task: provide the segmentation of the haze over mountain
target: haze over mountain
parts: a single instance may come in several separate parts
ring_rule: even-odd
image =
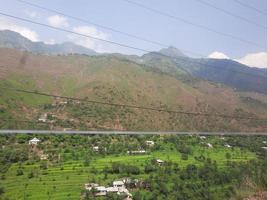
[[[19,33],[7,30],[3,30],[5,31],[0,31],[0,47],[11,48],[27,51],[35,53],[46,54],[69,54],[73,53],[91,55],[97,55],[97,53],[93,50],[84,47],[70,42],[66,42],[61,44],[46,44],[42,42],[33,42],[19,34]]]

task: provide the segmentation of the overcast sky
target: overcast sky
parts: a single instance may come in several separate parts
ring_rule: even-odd
[[[174,46],[178,48],[196,52],[208,57],[236,59],[246,64],[259,67],[267,67],[267,29],[259,27],[228,15],[224,13],[202,4],[196,0],[131,0],[143,4],[147,6],[187,20],[194,23],[206,26],[218,31],[230,34],[243,39],[265,46],[266,48],[247,44],[230,38],[207,31],[173,19],[168,18],[133,5],[121,0],[77,0],[73,1],[59,0],[27,0],[27,1],[56,10],[106,26],[125,32],[165,44]],[[93,25],[80,22],[29,6],[15,0],[4,1],[0,0],[1,6],[0,12],[4,12],[10,14],[59,27],[105,39],[134,46],[153,51],[161,49],[163,47],[131,38]],[[74,35],[49,29],[35,25],[0,16],[0,29],[10,29],[19,32],[33,41],[43,41],[47,43],[60,43],[66,41],[71,41],[95,50],[101,52],[118,52],[130,54],[143,54],[141,52],[111,45]],[[230,12],[248,19],[267,28],[267,0],[240,0],[245,3],[262,10],[265,14],[260,13],[248,8],[244,7],[232,0],[201,0]]]

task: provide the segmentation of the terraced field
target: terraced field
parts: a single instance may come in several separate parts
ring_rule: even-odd
[[[137,166],[141,169],[141,173],[137,175],[130,175],[141,180],[149,177],[149,175],[144,172],[144,167],[145,163],[149,163],[153,158],[162,160],[166,162],[169,161],[177,163],[179,167],[183,168],[190,164],[201,165],[202,163],[193,158],[202,155],[216,162],[220,168],[224,168],[227,161],[244,162],[255,158],[255,153],[246,150],[242,150],[238,147],[234,148],[227,148],[217,144],[214,148],[209,148],[199,145],[193,146],[193,153],[189,156],[187,160],[182,159],[182,155],[170,145],[165,150],[159,151],[152,151],[143,155],[128,155],[124,153],[123,154],[100,156],[102,155],[95,155],[90,162],[90,166],[85,166],[83,160],[79,160],[63,161],[58,163],[54,162],[49,162],[48,169],[40,169],[40,162],[30,163],[28,162],[13,164],[5,175],[5,179],[1,181],[5,188],[5,194],[11,199],[24,199],[33,200],[40,199],[67,200],[65,199],[74,200],[79,199],[85,183],[90,182],[96,182],[104,185],[108,185],[114,180],[128,176],[127,174],[116,174],[108,173],[106,176],[103,171],[107,167],[111,167],[112,163],[122,163]],[[23,175],[17,176],[16,174],[19,167],[23,170]],[[30,178],[29,177],[30,172],[34,172],[34,177]],[[226,158],[226,153],[229,153],[230,158]]]

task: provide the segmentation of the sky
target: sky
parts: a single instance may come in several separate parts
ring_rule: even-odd
[[[25,0],[27,1],[36,4],[101,25],[144,38],[158,42],[167,46],[171,45],[183,51],[191,56],[196,56],[195,54],[189,53],[187,51],[202,55],[204,57],[233,59],[245,64],[255,67],[267,68],[267,0],[240,0],[243,2],[261,10],[263,13],[244,7],[232,0],[201,0],[219,8],[223,9],[261,25],[259,26],[249,23],[203,4],[198,0],[131,0],[147,6],[186,20],[195,24],[208,27],[219,32],[227,33],[244,40],[250,41],[260,45],[254,45],[245,43],[226,36],[214,33],[175,19],[160,15],[122,0],[77,0],[73,1],[59,0]],[[53,26],[66,29],[83,34],[90,35],[99,38],[125,44],[150,51],[156,51],[164,47],[159,45],[153,44],[136,39],[99,27],[90,23],[81,22],[30,6],[16,0],[10,0],[8,1],[0,0],[1,5],[0,12],[17,16]],[[9,29],[18,32],[33,41],[42,41],[49,44],[60,43],[68,41],[93,49],[99,52],[118,52],[126,54],[135,54],[142,55],[144,52],[113,45],[76,35],[51,29],[5,17],[0,15],[0,29]]]

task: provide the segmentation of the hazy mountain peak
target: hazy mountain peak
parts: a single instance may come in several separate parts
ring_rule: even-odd
[[[16,32],[8,30],[2,30],[4,31],[0,31],[0,48],[9,48],[27,51],[35,53],[48,54],[68,54],[72,53],[76,54],[97,55],[98,53],[91,49],[78,45],[75,44],[71,42],[67,42],[60,44],[46,44],[43,42],[34,42],[26,38],[20,34]]]
[[[180,51],[180,50],[173,46],[169,46],[168,48],[164,48],[159,51],[161,53],[167,56],[176,57],[185,57],[187,56]]]

